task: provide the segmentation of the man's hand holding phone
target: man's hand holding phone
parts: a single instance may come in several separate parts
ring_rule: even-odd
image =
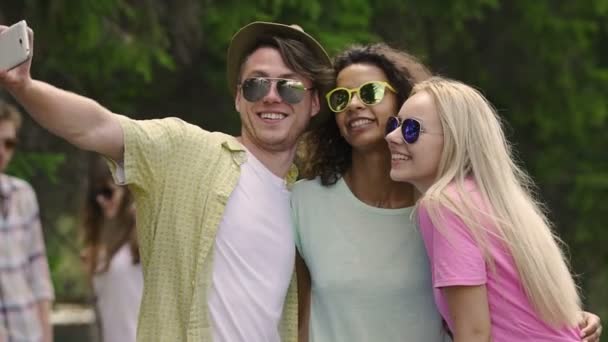
[[[23,87],[31,81],[30,70],[33,51],[33,31],[27,25],[25,21],[21,21],[9,27],[0,25],[0,86],[10,91],[18,89]]]

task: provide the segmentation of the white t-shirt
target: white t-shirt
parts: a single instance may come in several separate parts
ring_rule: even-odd
[[[110,262],[108,270],[93,277],[94,290],[97,298],[97,305],[101,319],[103,342],[136,342],[137,321],[143,288],[143,278],[141,264],[133,264],[133,258],[129,244],[124,244],[115,254]]]
[[[241,167],[241,176],[227,203],[222,220],[219,226],[214,247],[212,281],[208,302],[209,312],[212,324],[214,342],[236,342],[240,341],[253,342],[280,342],[279,325],[286,293],[294,270],[295,250],[289,204],[290,194],[284,180],[272,173],[250,153],[247,153],[247,160]]]

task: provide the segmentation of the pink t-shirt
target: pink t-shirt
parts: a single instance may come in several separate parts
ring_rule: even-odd
[[[552,327],[543,321],[533,308],[522,287],[513,258],[501,241],[494,237],[489,237],[490,244],[489,251],[495,262],[495,272],[485,263],[481,250],[463,221],[446,208],[442,209],[442,231],[437,230],[433,224],[426,209],[421,205],[418,212],[420,230],[429,256],[436,306],[452,330],[454,321],[450,318],[448,306],[440,288],[448,286],[471,286],[486,285],[490,311],[492,340],[496,342],[507,341],[533,342],[580,341],[580,332],[577,327],[557,329]],[[473,181],[468,181],[465,186],[475,204],[485,207]],[[485,219],[484,226],[488,227],[489,222]],[[454,188],[448,188],[448,192],[453,192]],[[452,198],[458,198],[455,194]]]

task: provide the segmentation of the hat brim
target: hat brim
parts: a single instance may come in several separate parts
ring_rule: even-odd
[[[325,64],[331,68],[332,64],[330,57],[318,41],[305,32],[292,26],[277,23],[257,21],[249,24],[240,29],[233,37],[228,50],[227,59],[227,79],[229,88],[232,95],[235,96],[241,65],[243,60],[246,56],[258,43],[259,38],[265,36],[275,36],[300,41],[310,49],[313,55],[317,57],[320,62]]]
[[[260,21],[256,21],[245,26],[235,33],[228,48],[227,69],[228,85],[231,95],[235,97],[237,89],[239,76],[243,60],[259,42],[260,38],[267,37],[278,37],[296,40],[303,43],[320,62],[326,64],[327,68],[332,68],[332,64],[331,59],[321,44],[309,34],[296,27],[282,24]],[[323,94],[319,93],[319,99],[321,108],[321,112],[314,116],[311,121],[309,128],[316,127],[327,118],[327,113],[322,112],[329,112],[324,105],[325,98]]]

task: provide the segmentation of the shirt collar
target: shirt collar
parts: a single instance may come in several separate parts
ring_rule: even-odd
[[[230,152],[233,160],[239,166],[243,164],[247,159],[245,147],[234,137],[228,135],[225,140],[222,142],[221,146],[226,149]]]
[[[235,163],[240,166],[247,160],[246,148],[233,136],[229,136],[221,143],[222,147],[226,149],[230,152]],[[298,169],[295,164],[292,164],[289,169],[285,179],[286,184],[289,190],[297,179],[299,173]]]
[[[292,164],[285,178],[286,184],[288,189],[291,190],[291,189],[293,185],[296,181],[298,177],[299,171],[296,165]]]

